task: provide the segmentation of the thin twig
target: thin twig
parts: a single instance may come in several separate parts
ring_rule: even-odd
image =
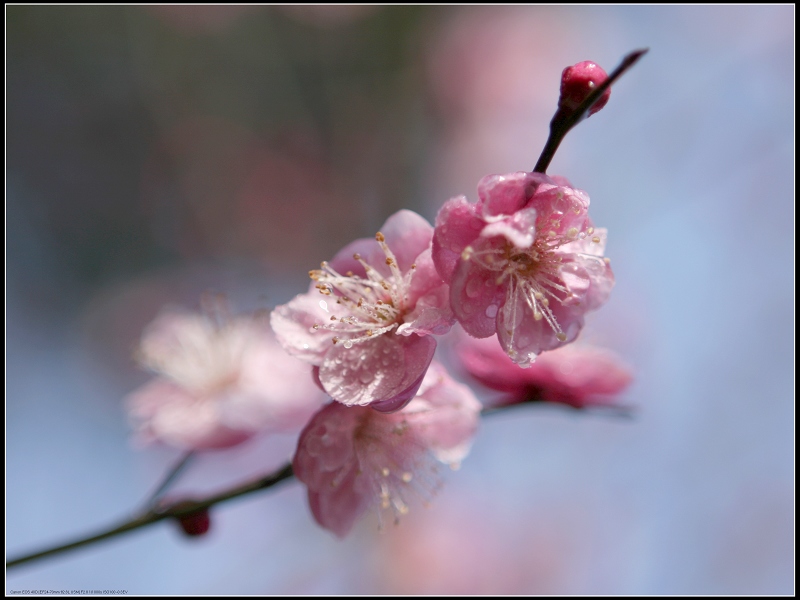
[[[178,477],[188,464],[194,455],[194,451],[187,451],[166,475],[155,489],[150,495],[145,503],[146,508],[152,506],[156,501],[169,487]]]
[[[280,469],[270,474],[250,482],[236,486],[200,500],[194,501],[180,500],[165,506],[150,509],[119,524],[95,534],[70,542],[14,558],[6,562],[7,569],[33,561],[88,545],[171,518],[180,518],[229,500],[260,490],[269,488],[285,480],[292,478],[294,474],[291,464],[286,464]]]
[[[569,131],[579,122],[583,119],[584,115],[611,85],[643,56],[649,49],[645,48],[629,53],[603,83],[594,88],[575,110],[562,117],[561,109],[557,112],[550,124],[550,133],[544,148],[532,172],[545,173],[551,162],[561,142]]]

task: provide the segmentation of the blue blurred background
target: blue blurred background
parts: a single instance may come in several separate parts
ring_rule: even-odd
[[[408,207],[431,219],[445,199],[463,193],[474,200],[476,182],[485,174],[531,169],[545,141],[563,67],[590,58],[610,71],[629,50],[650,46],[651,52],[615,86],[608,106],[568,135],[550,169],[591,194],[595,222],[610,229],[608,249],[618,282],[609,304],[590,318],[585,338],[614,349],[636,368],[637,380],[623,400],[638,407],[635,420],[545,408],[516,410],[485,420],[470,455],[432,503],[381,534],[370,517],[342,542],[314,525],[297,482],[217,508],[209,536],[188,540],[167,523],[7,573],[6,589],[126,589],[132,594],[498,593],[511,594],[792,594],[794,583],[794,6],[780,6],[544,7],[7,7],[7,114],[6,549],[12,556],[106,526],[134,511],[179,453],[166,448],[133,449],[121,400],[149,377],[136,369],[130,355],[142,329],[165,304],[195,307],[204,290],[224,291],[238,310],[276,306],[307,288],[306,272],[355,237],[370,236],[393,211]],[[295,441],[285,435],[199,458],[176,489],[185,495],[219,488],[283,463]]]

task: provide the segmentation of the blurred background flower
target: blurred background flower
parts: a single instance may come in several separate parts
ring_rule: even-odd
[[[649,45],[651,52],[615,86],[609,106],[568,135],[550,169],[590,193],[593,219],[611,231],[608,251],[618,282],[608,304],[593,316],[587,341],[614,349],[636,368],[637,378],[624,400],[640,407],[634,422],[532,406],[495,416],[483,423],[469,457],[428,511],[414,511],[381,536],[367,519],[342,543],[314,524],[297,483],[214,510],[212,531],[192,545],[166,525],[10,572],[9,589],[126,589],[136,594],[357,593],[791,594],[794,590],[793,325],[794,317],[794,7],[784,6],[541,7],[13,7],[7,7],[7,443],[7,551],[14,554],[86,532],[126,514],[142,501],[177,454],[167,449],[132,452],[121,400],[149,377],[136,369],[130,355],[143,329],[165,304],[194,306],[207,288],[226,293],[235,311],[274,307],[307,288],[307,271],[353,239],[368,236],[394,211],[408,207],[431,219],[445,200],[462,192],[471,198],[482,175],[532,168],[545,140],[564,66],[589,59],[610,70],[628,50]],[[177,488],[196,496],[282,464],[293,452],[294,437],[272,435],[196,460]],[[441,566],[430,569],[432,547]]]

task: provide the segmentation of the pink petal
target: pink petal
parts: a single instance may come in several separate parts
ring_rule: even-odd
[[[608,299],[615,282],[613,273],[609,265],[602,259],[598,257],[578,255],[566,255],[559,270],[559,274],[567,288],[576,296],[566,302],[572,306],[578,306],[584,312],[598,308],[604,304]]]
[[[558,236],[565,236],[570,229],[574,229],[576,239],[578,233],[584,232],[591,224],[588,217],[589,197],[583,191],[570,188],[542,185],[527,206],[536,210],[538,216],[537,227],[545,236],[552,232]]]
[[[233,428],[269,431],[299,431],[321,406],[326,397],[313,381],[310,365],[290,355],[270,337],[270,343],[263,342],[252,345],[242,357],[237,390],[226,402],[220,404],[221,415],[225,423]]]
[[[419,255],[429,247],[433,236],[433,228],[423,217],[409,210],[401,210],[389,217],[380,229],[390,250],[394,254],[400,269],[404,273],[408,271]],[[361,255],[362,259],[386,277],[392,274],[386,263],[386,255],[374,237],[360,239],[350,243],[337,253],[330,263],[332,267],[343,274],[351,270],[355,275],[365,276],[363,266],[353,258],[354,253]]]
[[[517,172],[503,175],[491,175],[483,177],[478,184],[478,194],[483,216],[487,219],[497,215],[511,215],[524,207],[535,193],[539,185],[546,183],[553,183],[551,179],[544,174],[525,172]]]
[[[300,294],[288,303],[277,307],[271,313],[271,325],[278,340],[288,353],[302,360],[318,365],[322,362],[324,356],[330,348],[335,333],[322,328],[314,329],[314,324],[325,324],[333,314],[338,316],[340,312],[336,306],[335,299],[312,291],[306,294]]]
[[[315,413],[301,433],[298,442],[298,448],[294,460],[294,468],[296,476],[312,489],[318,490],[334,486],[341,472],[351,470],[356,464],[353,433],[363,419],[366,409],[358,408],[347,409],[341,403],[331,402]]]
[[[408,414],[406,418],[419,432],[420,438],[439,460],[446,463],[456,463],[463,459],[469,451],[472,439],[476,433],[480,417],[481,405],[470,388],[453,380],[442,366],[434,362],[426,375],[425,388],[407,408]],[[425,408],[415,411],[414,403],[426,404]]]
[[[477,238],[485,225],[476,204],[468,202],[463,195],[450,200],[444,204],[437,215],[432,248],[432,257],[437,270],[444,281],[448,284],[452,277],[463,250]]]
[[[443,289],[447,289],[436,269],[432,257],[432,248],[429,246],[415,258],[414,264],[416,265],[411,280],[408,293],[409,306],[416,306],[420,298],[434,294]],[[444,305],[429,304],[427,305],[440,307]]]
[[[529,208],[520,210],[511,216],[500,220],[489,223],[481,232],[481,237],[487,237],[502,236],[518,248],[529,248],[534,242],[536,235],[536,220],[537,214],[535,209]]]
[[[363,408],[349,408],[333,401],[316,413],[301,433],[293,462],[294,473],[299,480],[307,486],[310,509],[317,522],[340,537],[344,537],[372,500],[371,496],[357,480],[360,469],[354,445],[356,428],[360,426],[371,411]]]
[[[199,400],[175,384],[159,378],[128,397],[128,409],[134,423],[148,440],[159,440],[173,446],[186,449],[203,450],[229,447],[238,444],[252,436],[256,431],[237,430],[224,425],[221,421],[217,406],[211,402]]]
[[[496,283],[497,274],[482,267],[473,261],[461,260],[450,284],[450,297],[451,307],[455,316],[466,332],[475,337],[481,338],[488,337],[494,334],[496,330],[496,321],[499,308],[502,304],[504,295],[504,289]]]
[[[497,317],[496,329],[500,343],[507,353],[518,364],[526,366],[539,354],[544,351],[553,349],[575,340],[583,326],[583,311],[578,312],[565,307],[557,301],[551,301],[550,306],[552,313],[566,337],[562,342],[556,337],[556,333],[544,318],[536,320],[524,299],[517,298],[517,311],[500,310]],[[509,317],[513,313],[516,319],[514,322],[509,322]]]
[[[543,352],[529,368],[522,368],[512,362],[495,340],[477,340],[464,335],[457,345],[457,354],[468,373],[483,384],[492,389],[512,394],[511,403],[531,401],[538,398],[543,401],[561,403],[580,408],[590,405],[607,405],[616,403],[615,397],[629,385],[632,379],[632,371],[618,356],[607,350],[579,344],[570,344],[551,351]]]
[[[572,344],[560,349],[542,354],[534,365],[536,369],[532,375],[536,375],[543,390],[542,396],[545,401],[565,403],[580,408],[588,405],[613,404],[616,396],[624,390],[631,382],[633,377],[630,368],[615,354],[607,350]]]
[[[434,266],[430,247],[415,260],[417,267],[414,272],[408,294],[410,304],[415,309],[405,317],[405,323],[398,328],[398,333],[405,335],[412,333],[442,335],[448,332],[455,321],[450,305],[448,287],[442,281]]]
[[[309,506],[316,521],[322,527],[331,531],[339,538],[344,538],[350,531],[355,523],[371,504],[369,496],[356,493],[354,487],[355,471],[352,471],[338,486],[322,492],[315,492],[309,489],[308,494]]]
[[[419,375],[419,376],[410,386],[395,396],[382,401],[374,402],[369,407],[381,413],[394,413],[405,407],[416,395],[425,377],[425,371]]]
[[[410,400],[421,382],[421,378],[431,362],[437,342],[430,336],[385,334],[353,345],[350,349],[339,343],[329,350],[320,368],[320,379],[326,392],[334,399],[349,406],[357,405],[362,406],[375,402],[390,401],[400,398],[404,401]]]
[[[396,257],[401,271],[407,272],[420,254],[430,247],[433,235],[433,228],[426,219],[411,210],[401,210],[388,218],[380,230],[385,237],[385,241]]]

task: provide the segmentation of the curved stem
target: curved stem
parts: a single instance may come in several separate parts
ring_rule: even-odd
[[[152,506],[156,501],[174,482],[180,475],[194,456],[194,451],[187,451],[181,458],[170,470],[155,489],[150,495],[145,503],[145,506]]]
[[[291,478],[294,474],[291,464],[286,464],[280,469],[270,474],[260,478],[231,488],[197,501],[180,500],[169,504],[152,508],[117,525],[97,533],[63,544],[46,549],[10,559],[5,563],[8,569],[36,560],[85,546],[131,531],[154,524],[168,518],[180,518],[223,502],[260,490],[269,488],[283,481]]]
[[[178,519],[227,501],[261,490],[268,489],[295,476],[290,462],[276,471],[254,480],[227,489],[199,500],[179,499],[168,504],[158,504],[116,525],[97,533],[82,537],[76,540],[13,558],[6,562],[7,569],[89,545],[172,518]],[[168,473],[153,495],[155,499],[174,479],[187,463],[191,455],[189,452]],[[486,416],[517,406],[541,403],[538,395],[534,394],[527,402],[501,405],[484,409],[481,415]],[[625,414],[623,409],[620,414]]]

